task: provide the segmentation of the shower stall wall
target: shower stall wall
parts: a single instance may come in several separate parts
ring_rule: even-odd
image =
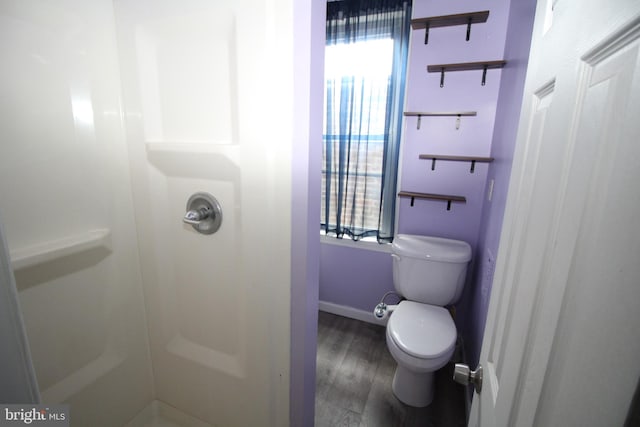
[[[153,398],[153,386],[125,138],[122,124],[118,62],[112,4],[106,1],[44,2],[7,1],[0,4],[0,50],[3,65],[0,69],[0,125],[2,142],[0,146],[0,211],[4,224],[22,310],[43,403],[65,402],[71,405],[73,425],[122,425]]]
[[[289,400],[291,229],[291,153],[293,121],[293,37],[290,1],[241,0],[236,2],[67,0],[54,2],[28,0],[0,3],[0,138],[0,216],[4,224],[34,366],[43,403],[70,403],[72,426],[122,426],[156,399],[213,426],[289,425]],[[182,221],[190,195],[197,192],[211,193],[220,203],[224,216],[219,231],[204,236]]]
[[[286,2],[237,1],[233,2],[136,0],[115,2],[118,40],[137,227],[141,252],[141,263],[157,398],[208,422],[223,425],[285,425],[288,419],[290,246],[290,177],[292,117],[291,33]],[[213,195],[222,206],[222,225],[215,234],[201,235],[182,222],[188,198],[198,191]]]

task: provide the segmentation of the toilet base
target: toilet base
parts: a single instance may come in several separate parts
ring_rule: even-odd
[[[399,365],[398,364],[393,378],[392,389],[394,394],[399,400],[407,405],[415,407],[424,407],[429,405],[433,399],[433,394],[434,372],[422,373],[417,373],[409,370]]]

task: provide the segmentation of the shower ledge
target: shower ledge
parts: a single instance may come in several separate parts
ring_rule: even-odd
[[[67,256],[74,255],[94,249],[102,247],[111,251],[111,233],[109,229],[93,229],[80,234],[42,243],[37,244],[23,248],[10,251],[12,266],[15,270],[23,269],[59,259]]]

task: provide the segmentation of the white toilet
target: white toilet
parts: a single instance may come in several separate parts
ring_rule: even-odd
[[[408,405],[422,407],[429,405],[433,398],[433,384],[434,372],[447,364],[454,353],[457,335],[456,326],[448,310],[443,307],[454,303],[459,299],[465,282],[467,267],[471,257],[471,247],[466,242],[442,238],[399,234],[395,237],[392,246],[394,288],[405,300],[394,306],[384,306],[384,311],[391,313],[387,326],[386,335],[387,344],[391,354],[398,364],[393,381],[393,391],[398,399]],[[380,304],[376,309],[376,316],[381,317]]]

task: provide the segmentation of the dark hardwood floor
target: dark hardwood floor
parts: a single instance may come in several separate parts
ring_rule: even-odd
[[[462,427],[466,425],[464,397],[465,389],[451,381],[453,366],[452,362],[437,373],[435,398],[431,405],[425,408],[415,408],[403,404],[394,397],[391,386],[396,364],[386,346],[384,327],[363,322],[327,313],[319,312],[318,337],[315,426],[320,427],[353,426],[372,427],[412,426],[429,427]]]

